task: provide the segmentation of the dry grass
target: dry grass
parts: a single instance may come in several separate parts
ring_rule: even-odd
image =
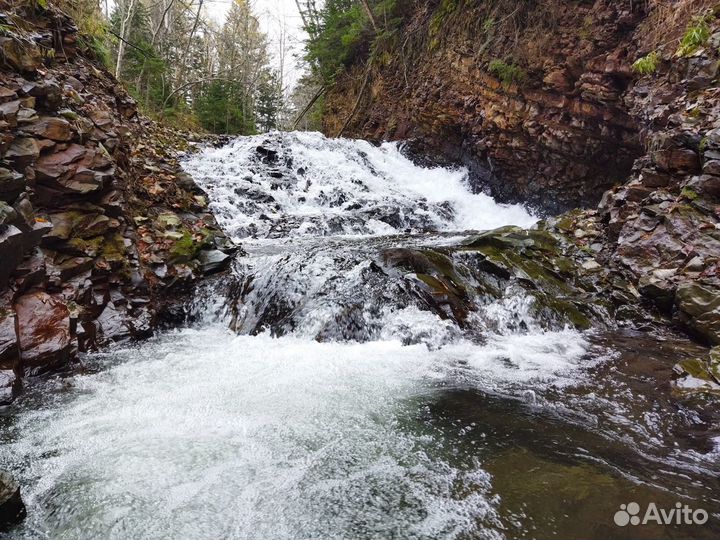
[[[642,24],[637,34],[639,38],[638,45],[642,51],[649,51],[668,47],[671,52],[675,51],[690,21],[696,16],[700,15],[708,10],[718,6],[717,0],[648,0],[649,13],[648,17]]]

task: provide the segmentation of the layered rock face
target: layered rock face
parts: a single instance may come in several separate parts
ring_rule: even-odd
[[[379,54],[367,65],[352,68],[327,95],[324,131],[335,136],[350,117],[345,135],[366,138],[412,140],[422,153],[437,153],[469,166],[475,178],[502,200],[532,204],[552,213],[597,204],[604,190],[625,180],[642,149],[637,125],[625,103],[625,95],[634,78],[630,68],[636,49],[630,37],[646,15],[643,3],[627,1],[568,2],[510,2],[502,0],[472,3],[443,0],[418,4],[393,37],[377,46],[390,49],[390,55]],[[363,85],[365,69],[369,69],[368,83]],[[359,106],[352,118],[353,107],[359,98]]]
[[[690,0],[668,5],[650,2],[570,2],[550,15],[554,3],[510,3],[499,0],[478,5],[442,1],[420,6],[404,19],[401,42],[389,44],[400,60],[387,66],[375,59],[366,67],[353,66],[327,94],[326,131],[336,134],[347,121],[346,134],[382,138],[415,138],[418,146],[467,164],[476,178],[501,198],[539,204],[548,214],[574,206],[599,208],[572,212],[550,221],[549,228],[571,239],[592,258],[592,263],[610,272],[608,295],[619,294],[662,314],[695,337],[710,344],[720,345],[720,90],[718,86],[720,23],[710,1]],[[678,53],[678,44],[689,25],[702,24],[703,40],[688,53]],[[632,70],[634,61],[653,52],[653,65],[644,76]],[[409,56],[409,50],[422,50],[419,55]]]
[[[90,350],[115,339],[147,336],[163,318],[173,318],[173,302],[201,276],[223,269],[234,247],[221,233],[208,209],[205,195],[179,167],[174,150],[188,143],[181,137],[139,116],[134,102],[112,76],[79,48],[77,31],[71,20],[55,9],[19,7],[0,0],[0,21],[7,30],[0,37],[0,288],[0,402],[9,401],[17,377],[64,365],[80,351]]]
[[[665,56],[657,74],[641,79],[633,89],[635,114],[648,126],[647,137],[648,153],[635,163],[633,173],[627,183],[606,193],[595,215],[584,218],[599,221],[604,233],[603,257],[606,263],[633,276],[640,294],[651,301],[658,309],[697,337],[714,345],[720,345],[720,90],[716,82],[720,63],[720,25],[716,20],[712,26],[712,35],[705,46],[686,59]]]

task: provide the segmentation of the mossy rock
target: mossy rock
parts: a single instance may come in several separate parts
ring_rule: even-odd
[[[484,232],[462,245],[463,249],[477,249],[485,247],[494,247],[498,249],[505,250],[510,249],[522,251],[527,249],[549,253],[557,255],[561,254],[561,244],[560,239],[553,234],[545,230],[539,229],[524,229],[514,226],[506,226],[490,231]]]
[[[683,360],[677,363],[673,369],[675,377],[674,383],[675,389],[687,394],[707,394],[720,395],[720,380],[717,375],[717,354],[711,351],[707,360],[700,358],[692,358]]]
[[[588,330],[592,325],[592,320],[580,311],[580,310],[572,301],[558,297],[554,295],[542,292],[537,292],[533,294],[535,300],[532,307],[531,312],[536,317],[546,320],[551,319],[560,324],[568,324],[579,330]]]
[[[170,250],[170,255],[174,263],[188,262],[196,258],[203,246],[203,242],[198,242],[192,233],[187,229],[182,229],[182,236],[177,240],[175,242]]]
[[[74,250],[87,256],[94,257],[100,254],[102,250],[102,246],[105,240],[104,236],[96,236],[98,237],[86,238],[73,238],[67,242],[68,246]]]
[[[114,263],[122,262],[123,263],[127,263],[126,253],[127,254],[123,236],[118,233],[106,237],[100,250],[100,254],[107,262]]]

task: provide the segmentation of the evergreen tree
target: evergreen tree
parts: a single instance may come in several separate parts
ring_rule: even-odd
[[[259,131],[264,132],[271,131],[278,128],[278,118],[282,105],[282,92],[281,83],[278,79],[277,73],[271,70],[265,70],[260,79],[258,87],[256,103],[256,121]]]

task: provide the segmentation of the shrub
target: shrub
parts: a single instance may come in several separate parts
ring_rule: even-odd
[[[713,18],[713,14],[708,14],[695,17],[686,30],[676,54],[681,57],[688,56],[693,53],[699,48],[705,45],[710,37],[710,32],[709,23]]]
[[[504,86],[508,86],[514,83],[522,83],[527,77],[527,73],[521,67],[514,63],[509,64],[502,60],[498,59],[491,61],[488,67],[489,72],[498,78],[502,82]]]
[[[647,55],[637,60],[632,66],[633,71],[642,75],[649,75],[654,73],[657,71],[661,58],[655,50]]]
[[[437,36],[444,22],[450,14],[451,15],[456,9],[457,5],[456,0],[443,0],[437,10],[431,18],[429,28],[431,37]]]

